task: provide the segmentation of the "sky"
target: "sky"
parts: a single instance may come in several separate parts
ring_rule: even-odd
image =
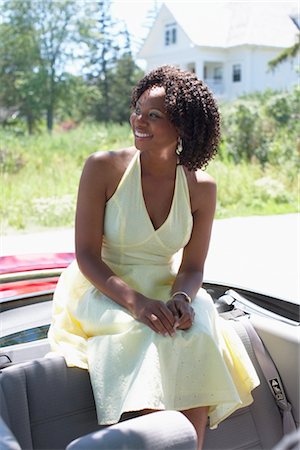
[[[127,26],[128,30],[132,37],[132,44],[133,52],[136,54],[143,40],[147,35],[149,31],[149,20],[148,16],[149,12],[155,8],[159,9],[159,8],[163,2],[159,0],[133,0],[129,1],[125,0],[112,0],[111,5],[111,12],[114,17],[125,22]]]

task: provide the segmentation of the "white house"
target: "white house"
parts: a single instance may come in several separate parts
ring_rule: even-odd
[[[230,99],[246,93],[265,90],[267,88],[278,90],[288,89],[297,82],[297,76],[296,58],[280,65],[273,71],[269,70],[268,63],[284,49],[290,47],[296,42],[299,31],[296,25],[298,19],[297,12],[298,1],[287,1],[283,3],[246,1],[231,2],[173,1],[162,4],[151,29],[139,53],[138,57],[145,60],[147,71],[164,64],[173,64],[195,72],[199,78],[203,79],[219,98]]]

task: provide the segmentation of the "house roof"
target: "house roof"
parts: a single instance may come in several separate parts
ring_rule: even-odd
[[[272,47],[287,48],[295,43],[297,28],[289,16],[292,14],[299,17],[298,4],[297,0],[281,2],[269,1],[241,0],[233,2],[225,1],[206,1],[198,0],[178,1],[174,0],[165,2],[160,9],[155,22],[140,52],[142,58],[145,49],[148,54],[147,41],[151,36],[153,29],[162,18],[170,14],[186,34],[194,45],[225,48],[246,44]]]

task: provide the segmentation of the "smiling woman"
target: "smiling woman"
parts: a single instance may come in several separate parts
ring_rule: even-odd
[[[208,249],[216,202],[216,184],[212,178],[201,170],[215,155],[220,137],[220,120],[217,105],[207,86],[194,75],[171,66],[163,66],[147,74],[137,85],[133,92],[131,122],[135,146],[112,152],[92,154],[85,163],[79,186],[75,225],[76,259],[61,276],[54,295],[53,317],[49,333],[49,340],[53,351],[64,356],[68,365],[88,369],[91,377],[99,424],[110,424],[118,422],[124,413],[144,414],[154,410],[172,409],[182,411],[194,426],[198,437],[198,449],[202,448],[207,417],[212,428],[216,426],[235,410],[253,402],[251,392],[259,383],[256,372],[238,335],[219,318],[212,299],[202,287],[205,261]],[[173,265],[174,256],[181,248],[183,252],[179,270]]]
[[[139,110],[141,101],[145,101],[144,96],[153,95],[153,89],[157,98],[163,95],[163,104],[152,105],[160,107],[160,114],[164,113],[161,118],[169,118],[169,124],[166,124],[167,130],[171,125],[176,128],[177,136],[177,152],[179,163],[191,170],[206,167],[209,161],[215,156],[220,139],[220,118],[218,109],[215,100],[205,84],[194,75],[188,72],[181,71],[181,76],[177,80],[175,75],[170,73],[166,81],[164,71],[157,70],[144,77],[133,91],[131,106]],[[203,106],[199,110],[199,105]],[[182,146],[184,150],[182,153]]]
[[[174,152],[174,147],[177,147],[178,143],[178,131],[174,125],[169,120],[165,106],[165,88],[156,86],[152,88],[141,95],[135,106],[135,108],[131,115],[130,120],[131,126],[133,130],[135,139],[135,146],[141,151],[145,149],[151,150],[158,153],[162,147],[167,152],[170,147],[173,154]]]

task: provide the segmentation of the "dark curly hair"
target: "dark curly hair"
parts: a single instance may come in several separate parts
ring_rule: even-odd
[[[191,72],[182,70],[174,66],[164,65],[153,70],[147,74],[141,79],[133,90],[131,100],[131,107],[135,108],[137,102],[141,95],[148,89],[154,86],[160,86],[165,88],[165,109],[172,124],[178,129],[180,137],[182,141],[182,150],[179,156],[179,163],[185,166],[190,170],[196,170],[199,168],[205,168],[211,159],[215,156],[220,139],[220,116],[216,102],[208,87]]]

